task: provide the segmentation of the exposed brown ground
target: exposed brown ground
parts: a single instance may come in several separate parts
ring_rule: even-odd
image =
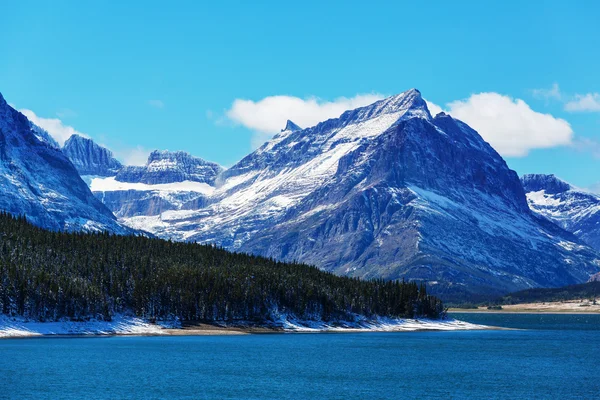
[[[163,329],[164,333],[168,335],[178,336],[215,335],[240,335],[262,333],[279,333],[283,331],[280,329],[264,327],[225,327],[217,325],[213,325],[204,323],[185,323],[181,329]]]
[[[488,310],[487,307],[480,307],[476,309],[466,309],[452,308],[448,310],[451,312],[478,312],[501,313],[577,313],[584,313],[593,314],[600,313],[600,303],[595,305],[591,302],[586,300],[574,300],[576,301],[555,302],[533,303],[529,303],[510,305],[503,305],[501,310]]]

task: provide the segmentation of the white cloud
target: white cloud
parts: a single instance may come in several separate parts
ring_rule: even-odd
[[[74,134],[77,134],[81,136],[87,137],[89,136],[78,131],[72,127],[64,124],[59,118],[43,118],[36,115],[33,111],[26,109],[18,110],[27,117],[31,122],[47,131],[58,143],[62,146],[67,139]]]
[[[563,95],[558,84],[554,83],[550,89],[534,89],[531,91],[534,97],[541,99],[550,100],[552,99],[562,101],[564,105],[564,109],[569,112],[600,112],[600,93],[595,92],[593,93],[567,95]]]
[[[156,99],[151,99],[153,100],[148,100],[148,104],[153,107],[159,109],[165,108],[164,107],[164,102],[160,100]]]
[[[576,150],[590,154],[595,158],[600,158],[600,143],[596,140],[590,138],[584,137],[578,137],[572,142],[572,147]]]
[[[444,110],[439,106],[425,99],[424,99],[427,105],[427,107],[429,111],[432,116],[435,116]]]
[[[534,97],[541,99],[549,100],[551,99],[560,100],[562,96],[558,83],[554,83],[550,89],[534,89],[531,91]]]
[[[128,165],[141,166],[146,164],[149,155],[151,151],[147,149],[142,146],[137,146],[133,148],[121,148],[115,151],[115,155],[118,159],[122,161],[124,165]]]
[[[60,118],[72,118],[77,117],[78,114],[73,110],[71,109],[65,108],[56,112],[56,115]]]
[[[256,102],[251,100],[237,99],[233,102],[232,107],[226,111],[226,116],[235,123],[240,124],[256,132],[253,142],[253,148],[258,146],[265,140],[285,127],[286,121],[290,119],[301,127],[311,127],[322,121],[340,116],[345,111],[367,105],[385,97],[380,94],[374,93],[372,94],[360,94],[351,98],[341,97],[331,101],[324,101],[315,97],[304,99],[296,97],[283,95],[275,96],[270,96]]]
[[[451,102],[447,104],[447,113],[458,119],[463,121],[473,128],[503,156],[521,157],[527,155],[530,150],[568,145],[572,143],[573,131],[569,123],[563,119],[557,118],[549,114],[545,114],[532,110],[529,105],[522,100],[492,92],[471,95],[468,99]],[[434,103],[432,107],[438,107]]]
[[[573,100],[569,101],[565,104],[565,110],[571,112],[600,112],[600,93],[588,93],[583,95],[579,94],[575,95]]]

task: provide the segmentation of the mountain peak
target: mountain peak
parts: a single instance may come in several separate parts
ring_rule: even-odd
[[[201,182],[212,184],[218,175],[223,169],[217,164],[192,155],[184,151],[153,150],[148,157],[147,163],[143,166],[127,166],[120,170],[115,179],[121,182],[153,184],[159,184],[189,181]]]
[[[178,161],[180,162],[186,160],[202,160],[199,158],[194,156],[187,152],[183,151],[156,150],[154,150],[148,155],[147,165],[157,161],[165,160]]]
[[[400,106],[404,108],[408,106],[411,107],[421,107],[426,104],[422,97],[421,92],[417,89],[413,88],[382,100],[382,101],[387,103],[391,105],[395,105]]]
[[[568,183],[558,178],[552,174],[527,174],[520,178],[525,192],[533,192],[543,190],[547,193],[552,194],[556,194],[568,191],[572,188]]]
[[[288,118],[285,128],[280,132],[289,131],[293,132],[302,130],[302,128],[290,120]]]
[[[424,118],[428,120],[432,118],[427,108],[425,100],[423,99],[419,90],[415,89],[411,89],[406,91],[383,99],[364,107],[358,108],[354,110],[348,111],[342,114],[341,118],[351,118],[359,121],[378,117],[382,115],[396,113],[402,113],[402,119],[414,117]]]
[[[99,145],[89,138],[74,133],[64,144],[62,151],[70,160],[81,175],[115,176],[122,167],[121,163],[115,159],[113,153],[106,148]]]
[[[78,134],[72,134],[65,142],[65,143],[63,147],[67,147],[67,144],[72,144],[78,142],[93,142],[93,140],[89,138],[82,136]]]

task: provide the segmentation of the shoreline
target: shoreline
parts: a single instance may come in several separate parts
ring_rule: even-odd
[[[600,314],[600,304],[594,304],[587,301],[573,300],[575,301],[553,302],[542,302],[502,305],[502,309],[487,309],[487,307],[482,306],[475,309],[470,309],[450,308],[447,313],[486,313],[509,314],[570,314],[591,315]]]
[[[552,315],[600,315],[600,312],[583,312],[561,311],[551,311],[529,310],[516,311],[508,310],[507,311],[501,310],[491,310],[469,309],[452,309],[448,310],[448,314],[458,314],[462,313],[467,314],[471,313],[472,314],[529,314]]]
[[[43,338],[69,338],[127,336],[154,336],[158,337],[181,336],[234,336],[256,334],[322,333],[360,333],[383,332],[453,331],[464,330],[502,330],[506,328],[473,324],[451,318],[443,320],[390,319],[362,320],[351,322],[341,322],[331,326],[321,321],[299,321],[283,319],[274,323],[268,323],[264,325],[248,324],[241,323],[228,326],[226,324],[198,322],[179,324],[151,324],[135,317],[120,317],[110,322],[99,321],[79,322],[38,322],[24,321],[0,316],[0,339]]]

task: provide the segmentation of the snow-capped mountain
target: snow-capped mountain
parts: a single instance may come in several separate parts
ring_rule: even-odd
[[[582,240],[596,249],[600,251],[600,196],[574,187],[552,175],[536,174],[523,175],[521,179],[531,209],[538,214],[552,221],[567,231],[571,232]]]
[[[32,124],[25,116],[9,106],[0,93],[0,209],[15,214],[23,214],[34,224],[54,230],[108,230],[119,233],[127,233],[129,229],[121,227],[112,213],[99,201],[93,195],[72,164],[64,155],[53,140],[49,140],[49,135]]]
[[[184,152],[152,151],[145,166],[125,166],[115,176],[103,178],[92,176],[83,178],[90,183],[91,190],[120,218],[126,218],[138,216],[156,216],[166,211],[173,210],[180,210],[199,209],[206,205],[207,196],[213,192],[215,179],[224,169],[217,164],[212,163]]]
[[[110,176],[116,175],[124,166],[113,156],[111,151],[95,143],[93,140],[74,134],[65,142],[62,151],[70,160],[81,175]]]
[[[413,89],[341,115],[303,130],[292,123],[272,139],[229,169],[215,175],[199,201],[155,214],[120,214],[129,226],[150,231],[161,237],[219,244],[231,250],[250,252],[285,260],[300,260],[337,273],[367,278],[428,280],[437,293],[447,293],[447,298],[462,293],[493,295],[535,286],[557,286],[584,281],[600,270],[598,254],[574,236],[530,211],[519,179],[495,150],[467,125],[443,113],[431,116],[419,91]],[[109,194],[91,187],[114,210]],[[144,174],[137,174],[133,180],[139,182]]]

